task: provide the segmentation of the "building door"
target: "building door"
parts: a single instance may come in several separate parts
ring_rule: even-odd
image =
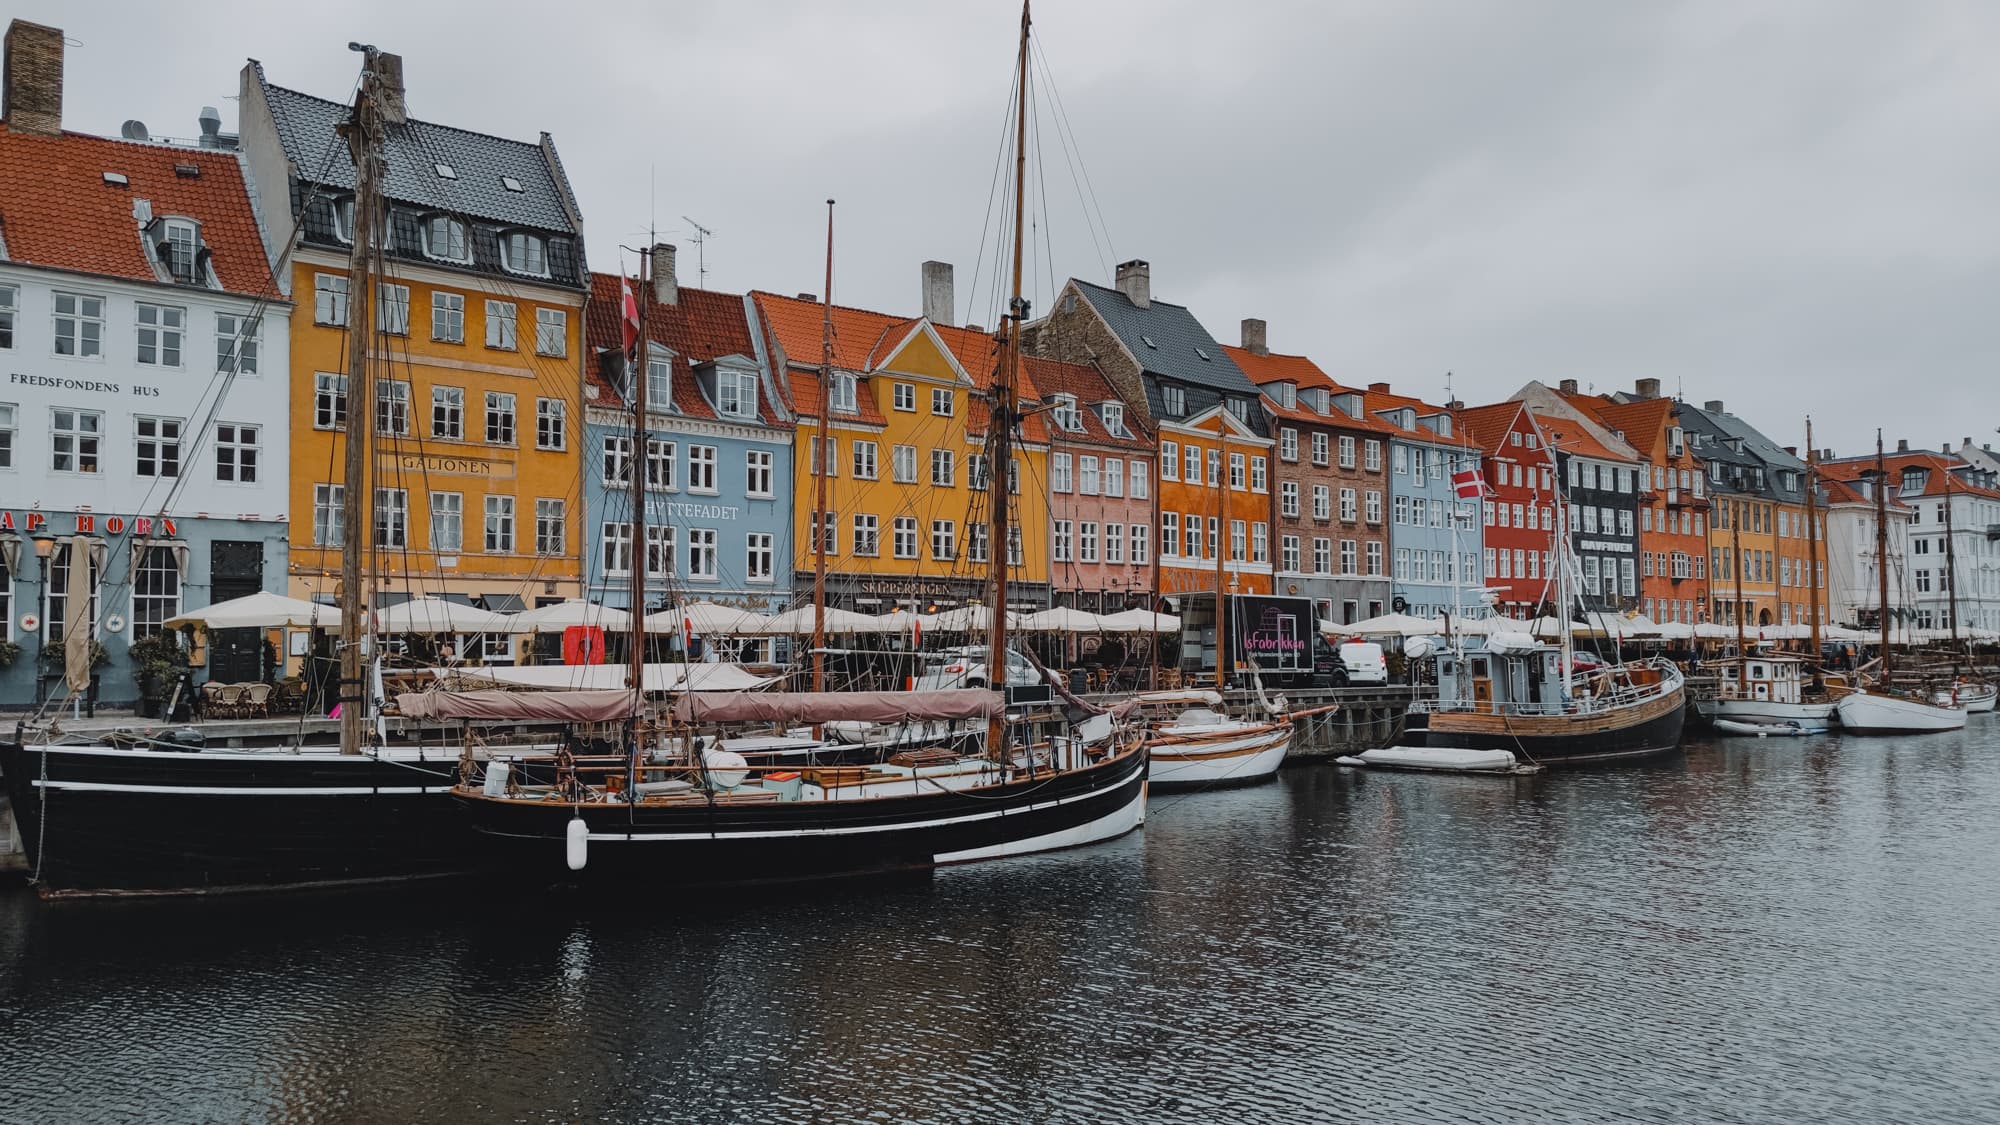
[[[218,540],[211,543],[211,604],[259,593],[263,586],[264,548],[263,542]],[[238,683],[260,680],[264,674],[264,637],[262,629],[240,629],[216,630],[210,633],[209,678],[221,683]]]

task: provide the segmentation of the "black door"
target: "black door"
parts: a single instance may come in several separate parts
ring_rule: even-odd
[[[211,543],[211,602],[216,603],[257,593],[263,586],[264,548],[263,542],[218,540]],[[260,680],[264,674],[264,638],[262,629],[242,629],[216,630],[210,633],[209,674],[211,680],[222,683],[239,683]]]

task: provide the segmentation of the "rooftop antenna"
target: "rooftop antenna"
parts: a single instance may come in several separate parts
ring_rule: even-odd
[[[706,270],[705,265],[705,243],[715,232],[683,214],[683,219],[697,232],[691,239],[697,250],[698,282],[696,287],[705,289]]]

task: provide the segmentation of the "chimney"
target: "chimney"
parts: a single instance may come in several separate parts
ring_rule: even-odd
[[[1116,266],[1116,288],[1136,306],[1143,309],[1150,307],[1150,264],[1143,260],[1134,259]]]
[[[653,247],[651,267],[655,303],[674,307],[678,302],[678,287],[676,269],[677,248],[673,244],[655,243]]]
[[[1562,395],[1574,395],[1578,393],[1579,387],[1578,380],[1573,379],[1564,379],[1559,382],[1559,390]]]
[[[378,53],[375,57],[375,71],[382,96],[383,121],[394,126],[408,121],[403,61],[399,54],[389,53]]]
[[[954,293],[954,270],[951,264],[934,260],[922,262],[921,271],[922,316],[933,323],[948,326],[953,325]]]
[[[64,54],[63,34],[59,29],[16,19],[10,23],[4,39],[4,102],[0,104],[0,114],[12,131],[27,134],[54,136],[61,134]]]
[[[1798,453],[1797,447],[1793,446],[1786,446],[1782,448],[1789,455],[1796,457]]]
[[[1256,355],[1269,355],[1267,342],[1267,324],[1263,319],[1245,318],[1241,323],[1241,345],[1244,350]]]
[[[1372,393],[1377,393],[1386,394],[1391,392],[1391,385],[1387,382],[1375,382],[1368,385],[1368,391]]]
[[[1653,400],[1659,398],[1661,387],[1660,380],[1656,378],[1644,378],[1635,381],[1635,397],[1641,400]]]
[[[1908,453],[1908,440],[1899,438],[1897,444],[1897,453]]]
[[[1725,413],[1723,400],[1708,400],[1704,405],[1703,409],[1709,413],[1718,414]]]
[[[1463,401],[1455,398],[1446,403],[1446,408],[1454,411],[1466,409]]]

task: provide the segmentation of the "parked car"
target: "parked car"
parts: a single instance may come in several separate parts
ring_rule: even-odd
[[[1382,646],[1378,643],[1354,639],[1344,641],[1336,647],[1338,660],[1333,672],[1333,682],[1336,687],[1352,684],[1377,685],[1388,683],[1388,669]]]
[[[919,692],[988,686],[989,652],[987,646],[963,646],[941,650],[926,657],[935,662],[914,680],[913,690]],[[1008,684],[1014,687],[1038,685],[1043,682],[1040,672],[1019,652],[1010,650],[1008,654]]]

